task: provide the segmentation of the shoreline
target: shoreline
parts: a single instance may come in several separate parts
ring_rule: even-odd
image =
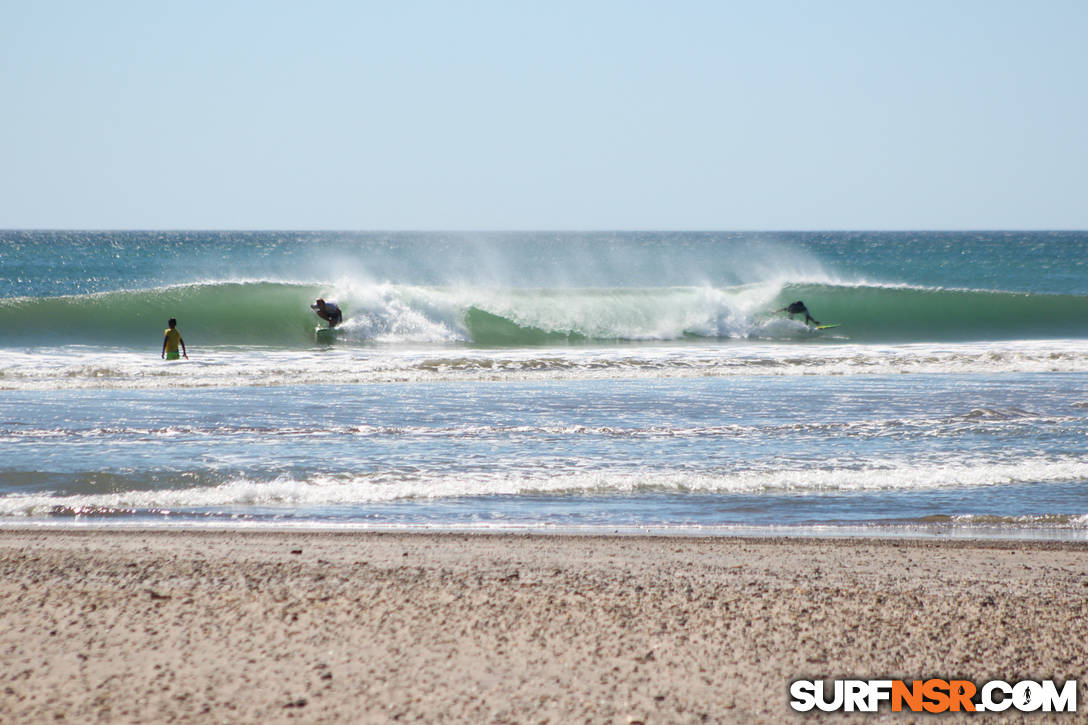
[[[1088,673],[1088,542],[1047,540],[597,535],[542,533],[441,533],[0,527],[0,710],[17,722],[52,720],[131,722],[405,721],[504,722],[772,722],[803,717],[789,709],[788,685],[794,679],[959,677],[967,680],[1081,679]],[[1062,720],[1061,714],[1036,713],[1032,720]],[[916,716],[884,713],[907,723]],[[1078,701],[1088,702],[1082,680]]]
[[[216,519],[208,521],[188,519],[166,520],[91,518],[83,521],[78,517],[0,519],[0,532],[77,532],[128,533],[287,534],[444,536],[485,536],[595,538],[804,540],[881,541],[1008,543],[1052,542],[1088,545],[1088,529],[1071,526],[1003,526],[999,524],[894,524],[860,523],[852,525],[827,524],[767,526],[734,524],[696,526],[656,525],[504,525],[378,524],[347,521],[323,521],[303,519],[297,521],[237,520]]]

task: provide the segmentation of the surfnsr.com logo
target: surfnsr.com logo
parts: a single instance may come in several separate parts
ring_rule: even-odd
[[[789,691],[791,698],[790,705],[795,711],[806,712],[816,709],[822,711],[877,712],[886,702],[892,712],[934,713],[953,712],[1000,712],[1013,708],[1021,712],[1077,712],[1077,680],[1069,680],[1059,687],[1053,680],[1037,681],[1026,680],[1014,683],[996,680],[979,685],[967,680],[932,679],[907,681],[899,680],[799,680],[792,682]]]

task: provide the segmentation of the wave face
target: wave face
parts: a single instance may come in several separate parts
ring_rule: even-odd
[[[0,299],[0,345],[79,344],[154,347],[168,318],[176,316],[188,344],[298,347],[314,345],[314,328],[321,323],[308,307],[318,295],[337,300],[345,311],[345,321],[334,340],[338,344],[466,344],[487,347],[505,347],[612,342],[669,342],[695,339],[804,341],[901,342],[1082,338],[1088,333],[1088,296],[847,284],[794,283],[706,287],[557,289],[509,289],[341,283],[333,286],[257,281],[181,285],[155,289],[47,297]],[[803,299],[820,321],[842,325],[819,333],[776,312],[794,299]]]
[[[523,345],[562,342],[605,341],[671,341],[694,338],[789,340],[837,339],[859,342],[891,342],[962,341],[1083,337],[1088,333],[1088,297],[1081,296],[838,284],[783,284],[724,288],[696,288],[534,292],[474,304],[464,315],[469,341],[483,345]],[[817,332],[776,312],[798,298],[823,322],[842,325],[833,331]]]
[[[979,290],[886,286],[789,285],[784,296],[802,299],[820,319],[843,323],[842,334],[859,341],[907,341],[1066,338],[1088,336],[1088,296]]]
[[[7,344],[75,344],[141,346],[160,341],[169,317],[177,317],[182,333],[205,344],[280,344],[305,341],[313,328],[313,313],[306,307],[312,300],[312,291],[303,286],[277,283],[224,283],[189,285],[156,289],[36,298],[19,298],[0,300],[0,342]]]

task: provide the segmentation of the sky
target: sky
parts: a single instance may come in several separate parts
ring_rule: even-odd
[[[694,1],[348,1],[0,0],[0,229],[618,230],[1088,229],[1088,2],[1062,1]]]

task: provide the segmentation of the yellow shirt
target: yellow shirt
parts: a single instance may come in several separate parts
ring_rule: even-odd
[[[167,328],[165,331],[166,349],[167,352],[177,352],[181,336],[179,330]]]

